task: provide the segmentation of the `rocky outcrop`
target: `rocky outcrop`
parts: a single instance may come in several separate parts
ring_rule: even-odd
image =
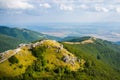
[[[81,62],[79,61],[81,60],[76,57],[74,57],[68,54],[69,55],[64,55],[63,57],[63,61],[66,63],[68,63],[74,66],[75,64],[75,62]]]

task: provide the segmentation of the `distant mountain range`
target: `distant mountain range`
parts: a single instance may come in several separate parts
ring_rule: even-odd
[[[4,26],[0,26],[0,45],[1,49],[0,47],[0,52],[4,51],[8,49],[15,48],[18,44],[23,43],[27,43],[38,40],[45,39],[52,39],[59,40],[60,38],[52,36],[47,35],[33,31],[27,29],[21,28],[12,28]]]
[[[115,43],[119,45],[120,45],[120,41],[119,41],[117,42]]]
[[[66,41],[73,42],[80,42],[88,39],[92,37],[88,36],[80,37],[75,36],[77,37],[73,36],[69,36],[64,38],[63,37],[62,41]]]

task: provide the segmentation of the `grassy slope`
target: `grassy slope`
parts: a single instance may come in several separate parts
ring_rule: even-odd
[[[45,42],[41,45],[43,46],[38,46],[32,49],[32,53],[31,51],[27,49],[27,47],[22,48],[22,51],[18,52],[15,56],[19,61],[19,63],[16,63],[11,65],[11,64],[8,60],[0,64],[0,76],[3,77],[9,77],[9,78],[16,76],[20,76],[16,78],[21,79],[26,79],[26,77],[29,78],[42,78],[51,77],[60,76],[64,74],[64,72],[69,71],[77,71],[79,69],[83,70],[83,66],[85,62],[82,58],[81,61],[82,62],[75,61],[75,65],[74,66],[69,63],[65,63],[63,60],[63,56],[68,54],[72,57],[75,57],[75,55],[69,52],[65,49],[63,49],[59,52],[60,53],[56,52],[57,48],[55,48],[60,46],[60,44],[54,41],[49,40],[45,40]],[[23,67],[21,68],[18,66],[23,65]],[[50,48],[47,47],[49,46]],[[35,60],[34,62],[32,61]],[[11,78],[13,79],[15,78]],[[31,76],[28,76],[29,75]]]
[[[43,34],[32,31],[25,29],[10,28],[9,27],[1,26],[0,27],[0,52],[2,52],[9,49],[12,49],[18,46],[18,44],[23,43],[25,43],[26,41],[26,43],[37,40],[42,39],[43,39],[44,35],[43,37]]]
[[[17,39],[6,35],[0,34],[0,52],[10,49],[12,49],[16,47],[16,46],[22,42],[23,41],[21,41]]]
[[[38,47],[34,48],[33,53],[38,53],[40,57],[38,57],[38,59],[43,58],[43,59],[45,63],[44,67],[43,65],[42,68],[43,70],[41,71],[33,71],[34,73],[33,72],[33,77],[42,78],[40,77],[44,78],[42,77],[47,77],[49,75],[50,76],[51,75],[53,77],[56,75],[58,75],[58,73],[56,74],[54,71],[55,69],[62,68],[64,69],[66,66],[69,70],[70,68],[70,71],[75,71],[81,67],[81,70],[83,68],[84,60],[79,63],[76,61],[75,66],[73,66],[70,64],[63,62],[63,60],[62,60],[64,55],[68,55],[69,54],[74,57],[76,55],[72,55],[74,54],[68,52],[66,49],[62,49],[58,54],[56,51],[57,49],[53,47],[58,46],[60,46],[60,44],[56,42],[50,40],[46,40],[41,48],[39,45]],[[44,50],[46,51],[41,52],[41,50],[44,46],[46,49]],[[47,46],[51,47],[50,48],[46,48],[46,45]],[[45,70],[44,69],[49,69],[47,71]],[[41,57],[42,56],[44,57]],[[41,75],[43,76],[40,76]]]
[[[101,58],[100,59],[108,64],[113,67],[116,68],[120,69],[120,63],[119,65],[120,60],[119,56],[120,58],[120,51],[119,53],[120,47],[120,46],[108,41],[103,40],[99,39],[96,39],[93,44],[87,44],[81,45],[83,44],[77,45],[76,44],[77,48],[81,48],[83,52],[89,53],[90,54],[97,58]],[[76,38],[68,40],[68,41],[75,42],[82,42],[80,41],[84,39],[88,37],[84,37],[82,38],[78,39],[80,38]]]
[[[31,42],[37,40],[48,38],[48,39],[52,39],[59,40],[60,38],[52,36],[42,34],[38,32],[33,31],[26,29],[12,28],[7,27],[3,26],[0,26],[0,33],[6,35],[11,36],[18,39],[28,42]]]
[[[16,38],[20,40],[27,41],[25,42],[31,41],[29,42],[40,39],[44,37],[43,34],[35,32],[30,30],[24,29],[12,28],[1,26],[0,29],[0,33],[6,35]]]
[[[32,61],[37,59],[32,55],[30,51],[26,50],[28,49],[24,47],[21,51],[16,54],[15,56],[18,60],[20,62],[13,64],[11,63],[7,60],[1,63],[0,64],[0,77],[12,77],[17,76],[23,73],[25,73],[26,68],[34,62]],[[22,68],[19,67],[22,65]]]
[[[10,79],[27,79],[31,80],[39,78],[40,79],[55,80],[53,79],[62,80],[120,80],[120,72],[117,67],[120,65],[113,66],[113,63],[112,65],[111,60],[113,61],[115,60],[114,57],[104,56],[110,54],[111,56],[115,54],[112,52],[115,51],[119,50],[119,46],[117,46],[109,42],[98,40],[94,43],[90,44],[67,44],[63,43],[65,48],[69,51],[67,51],[64,49],[59,53],[56,52],[56,46],[59,46],[60,44],[56,42],[48,40],[46,40],[46,42],[41,46],[36,47],[32,50],[32,54],[38,59],[32,63],[32,62],[35,58],[30,54],[30,57],[27,63],[26,61],[25,61],[20,64],[14,64],[17,69],[15,69],[15,70],[17,71],[13,71],[14,69],[11,65],[10,67],[8,64],[9,62],[7,61],[3,63],[2,64],[0,69],[1,69],[3,75],[0,76],[4,76],[4,74],[6,71],[7,74],[5,76],[10,76],[14,74],[20,75],[19,74],[24,73],[21,75],[17,77],[13,78],[10,77]],[[81,60],[81,63],[79,64],[77,61],[75,66],[73,66],[62,61],[63,54],[71,54],[71,55],[76,56]],[[27,65],[30,63],[32,65],[30,66],[25,70],[24,68],[23,66],[22,71],[19,67],[22,63]],[[7,70],[4,70],[4,67],[6,63],[6,66],[9,66],[9,67],[11,71],[12,69],[13,73],[9,74],[7,72]],[[25,59],[23,59],[24,61],[28,57],[29,57],[28,54],[26,55],[28,56],[23,55]],[[20,57],[21,56],[20,54],[18,58],[16,54],[16,57],[22,61],[22,57],[21,59]],[[30,53],[28,52],[30,51],[25,50],[26,51],[21,53]],[[81,66],[80,70],[79,68],[78,70],[79,66]],[[113,50],[113,51],[109,51],[109,50]],[[32,61],[31,58],[31,57],[33,58]],[[29,62],[30,59],[31,61],[30,62]],[[73,54],[70,53],[75,53]],[[49,49],[48,47],[49,45]],[[113,53],[110,53],[111,52]]]
[[[87,40],[91,37],[89,36],[81,37],[77,37],[67,36],[69,37],[66,37],[61,41],[66,42],[64,41],[74,42],[80,42],[86,40]]]
[[[98,40],[93,44],[76,44],[78,45],[74,44],[73,45],[69,44],[65,44],[64,42],[64,46],[71,52],[76,54],[77,56],[86,60],[86,68],[84,73],[86,73],[86,75],[89,75],[89,79],[100,80],[104,79],[105,80],[119,80],[120,78],[119,79],[120,73],[119,75],[119,70],[115,70],[120,68],[118,67],[120,64],[119,65],[119,60],[118,56],[120,55],[118,52],[119,50],[119,46],[112,44],[112,43],[100,40]],[[118,64],[113,63],[111,62],[115,62]],[[99,59],[98,57],[99,55]]]

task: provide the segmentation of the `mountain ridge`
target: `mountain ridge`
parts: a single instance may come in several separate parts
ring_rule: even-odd
[[[58,40],[61,38],[56,37],[43,34],[37,32],[22,28],[12,28],[5,26],[0,26],[0,46],[1,44],[0,52],[4,51],[5,50],[12,49],[16,47],[21,43],[28,43],[34,41],[45,39],[53,39]],[[13,43],[16,42],[16,44]]]
[[[7,65],[9,64],[8,68],[10,68],[10,69],[13,73],[7,73],[6,70],[2,70],[0,69],[0,73],[3,73],[9,76],[9,77],[13,75],[14,74],[14,76],[18,76],[19,75],[23,73],[25,73],[25,69],[27,69],[27,67],[25,67],[23,63],[22,62],[21,64],[20,57],[22,57],[22,55],[27,55],[32,58],[30,61],[31,63],[29,65],[33,65],[31,64],[35,61],[41,61],[42,59],[40,58],[44,58],[43,60],[48,61],[47,62],[45,67],[45,65],[44,63],[43,69],[44,67],[50,70],[54,70],[54,69],[58,70],[59,67],[67,68],[71,71],[75,71],[80,68],[81,68],[82,71],[83,67],[82,66],[84,65],[85,61],[82,59],[78,59],[75,55],[69,52],[65,49],[64,50],[63,45],[53,40],[41,40],[43,41],[38,41],[33,43],[27,44],[20,44],[19,47],[13,50],[9,50],[2,53],[0,53],[1,57],[0,62],[0,68],[3,68],[3,66]],[[20,65],[18,67],[23,64],[22,68],[23,66],[24,68],[23,72],[22,72],[18,73],[17,72],[16,69],[18,70],[18,72],[19,72],[19,67],[18,69],[17,67],[17,65]],[[19,61],[14,64],[12,59],[11,61],[8,61],[14,56],[16,56],[16,57]],[[15,70],[13,67],[13,69],[14,71],[11,70],[12,66],[16,66],[16,68]],[[39,52],[43,52],[42,51],[43,50],[44,50],[46,51],[40,54]],[[22,61],[26,59],[26,57],[25,57]],[[24,63],[28,64],[27,63],[25,60]],[[58,66],[58,68],[57,68],[54,66]],[[38,73],[42,74],[41,72]],[[41,51],[40,51],[39,49],[41,49]],[[12,61],[12,63],[9,63],[11,62]],[[79,61],[81,60],[81,62]],[[25,65],[27,66],[29,66],[27,65]],[[5,76],[4,74],[3,76]],[[22,52],[24,53],[21,53]],[[16,72],[16,75],[15,74]]]
[[[1,60],[0,67],[0,79],[3,80],[29,80],[34,80],[38,79],[42,80],[46,79],[47,80],[56,80],[54,79],[61,80],[88,80],[120,80],[119,75],[120,77],[120,63],[119,65],[120,59],[119,60],[120,54],[120,46],[112,42],[89,36],[85,36],[87,37],[68,37],[63,39],[58,42],[55,40],[50,40],[45,38],[39,39],[35,41],[30,42],[30,41],[25,43],[21,41],[17,43],[14,48],[11,48],[10,50],[0,53],[0,62]],[[11,36],[5,35],[0,33],[0,45],[2,46],[6,45],[10,47],[8,43],[11,43],[11,45],[16,44],[14,43],[20,40],[15,37],[16,36]],[[30,32],[25,29],[19,29],[23,31],[22,32],[28,33]],[[18,47],[15,49],[16,45]],[[8,33],[10,33],[9,30]],[[1,43],[4,42],[3,44]],[[3,49],[5,48],[4,46]]]

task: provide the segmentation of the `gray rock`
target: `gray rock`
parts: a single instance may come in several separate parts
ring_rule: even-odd
[[[50,46],[47,46],[48,49],[50,49]]]
[[[67,63],[69,62],[69,56],[68,55],[63,57],[63,61]]]
[[[81,62],[80,59],[78,59],[76,60],[80,63]]]

